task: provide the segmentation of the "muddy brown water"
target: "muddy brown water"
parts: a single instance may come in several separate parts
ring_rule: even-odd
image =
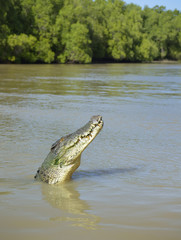
[[[0,201],[0,239],[4,240],[15,239],[37,239],[41,240],[74,239],[102,239],[147,240],[152,239],[167,240],[181,240],[181,64],[101,64],[99,65],[0,65]],[[83,153],[81,165],[70,182],[57,186],[51,186],[33,180],[34,174],[48,153],[52,143],[62,136],[76,130],[88,121],[95,114],[102,115],[105,123],[102,131]]]

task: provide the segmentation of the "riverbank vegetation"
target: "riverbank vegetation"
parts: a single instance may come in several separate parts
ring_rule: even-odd
[[[119,0],[22,0],[7,0],[5,1],[0,1],[0,63],[6,63],[10,62],[19,63],[65,63],[69,62],[76,63],[90,63],[94,61],[139,62],[168,59],[173,60],[181,60],[181,12],[177,10],[171,11],[162,6],[156,6],[152,8],[145,6],[143,10],[139,5],[127,4],[123,1]]]

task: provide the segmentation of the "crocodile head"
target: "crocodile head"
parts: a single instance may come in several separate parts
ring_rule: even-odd
[[[50,151],[48,155],[44,161],[42,165],[38,170],[35,178],[39,178],[41,180],[50,184],[67,181],[65,180],[70,179],[74,171],[79,167],[81,154],[83,151],[91,142],[97,135],[103,127],[103,122],[102,117],[98,115],[99,116],[93,116],[87,124],[73,133],[65,136],[56,141],[52,146]]]

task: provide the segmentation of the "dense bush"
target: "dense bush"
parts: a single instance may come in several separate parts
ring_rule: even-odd
[[[0,62],[30,63],[35,62],[41,62],[48,63],[57,62],[64,63],[68,62],[79,63],[89,63],[93,61],[113,61],[140,62],[166,59],[181,60],[181,13],[177,10],[167,10],[162,6],[156,6],[153,8],[146,7],[143,9],[137,5],[131,4],[126,4],[124,1],[118,0],[22,0],[8,0],[0,2]]]

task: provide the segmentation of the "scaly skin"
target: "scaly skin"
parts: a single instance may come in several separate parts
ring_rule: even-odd
[[[50,184],[60,183],[70,179],[74,171],[80,166],[80,162],[81,154],[83,151],[91,142],[97,135],[100,131],[102,129],[103,125],[102,117],[98,115],[99,116],[93,116],[87,124],[73,133],[65,136],[56,141],[52,146],[50,151],[43,163],[36,173],[35,178],[43,181]]]

